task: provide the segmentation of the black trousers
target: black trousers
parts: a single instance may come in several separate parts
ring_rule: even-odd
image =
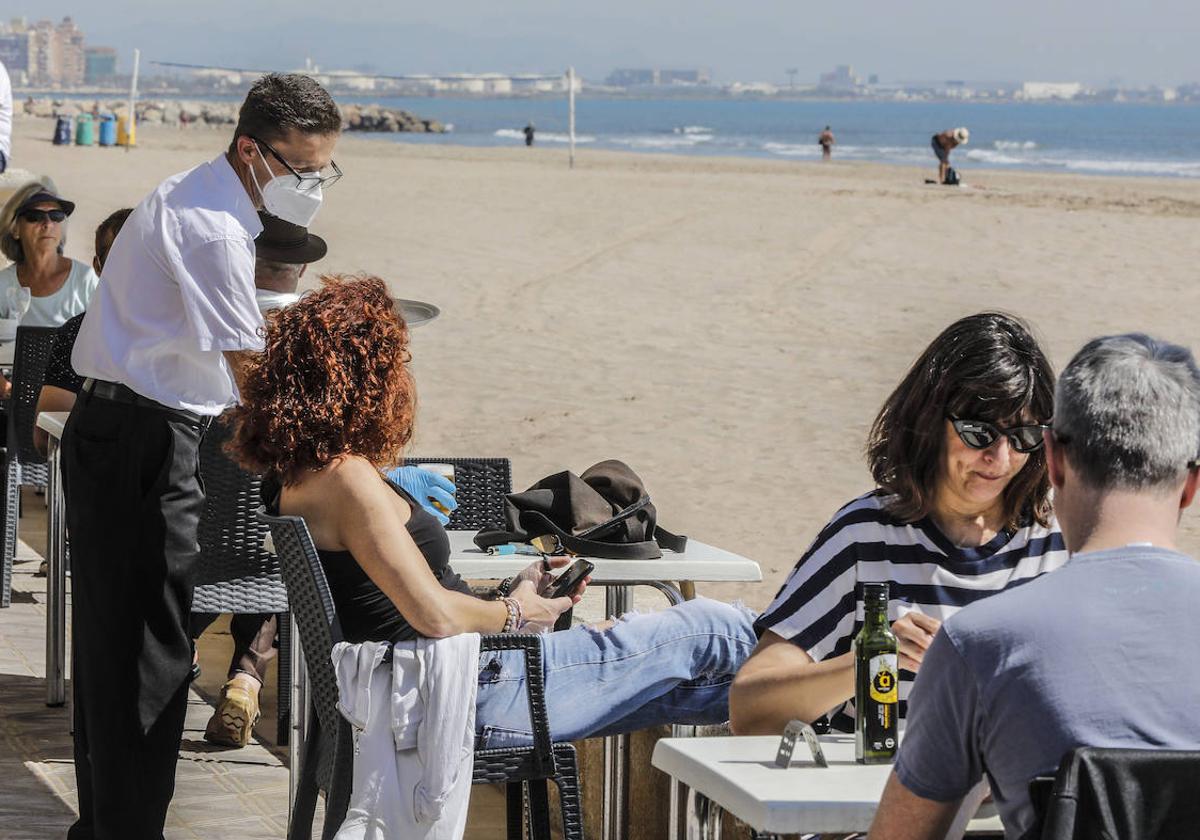
[[[176,765],[185,714],[192,652],[188,627],[194,570],[199,554],[197,529],[204,502],[198,453],[205,425],[172,412],[80,394],[63,433],[61,460],[71,546],[74,673],[75,760],[80,816],[67,835],[72,840],[161,840],[167,809],[173,794]]]
[[[264,684],[269,663],[277,656],[277,615],[273,613],[255,614],[234,613],[231,618],[230,631],[234,647],[226,679],[231,679],[240,672],[256,676]],[[192,613],[189,631],[193,639],[198,639],[203,633],[220,615],[213,613]]]

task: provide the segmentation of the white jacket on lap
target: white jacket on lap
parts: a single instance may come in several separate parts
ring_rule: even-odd
[[[394,837],[416,840],[458,840],[464,834],[472,776],[480,635],[471,633],[437,640],[421,640],[394,644],[375,642],[335,645],[332,655],[339,691],[338,709],[351,724],[355,734],[353,785],[346,818],[335,840],[389,840]],[[384,661],[388,647],[394,648],[391,663]]]

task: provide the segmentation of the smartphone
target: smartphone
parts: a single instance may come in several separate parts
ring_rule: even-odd
[[[578,559],[552,583],[549,591],[545,597],[553,599],[573,594],[582,580],[590,574],[595,568],[594,564],[585,559]]]

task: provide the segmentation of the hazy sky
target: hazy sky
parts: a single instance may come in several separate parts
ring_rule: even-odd
[[[878,73],[882,80],[1032,80],[1177,84],[1200,79],[1200,3],[1190,0],[1014,0],[1004,2],[903,0],[816,3],[811,0],[614,0],[585,4],[534,0],[411,2],[235,0],[7,0],[3,14],[23,14],[31,18],[73,16],[85,31],[89,44],[117,46],[124,54],[140,46],[144,58],[277,69],[299,66],[307,55],[326,68],[371,65],[380,73],[556,72],[573,63],[584,77],[600,81],[616,66],[708,66],[718,81],[745,80],[786,81],[785,68],[797,68],[800,81],[811,81],[835,64],[851,63],[859,73]]]

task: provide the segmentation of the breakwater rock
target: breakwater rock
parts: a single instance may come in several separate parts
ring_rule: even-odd
[[[224,126],[236,124],[239,103],[183,100],[163,100],[145,99],[135,103],[138,123],[156,123],[183,127],[198,126]],[[407,111],[376,105],[350,105],[339,106],[342,116],[343,128],[348,131],[441,133],[447,130],[439,121],[423,119]],[[21,106],[14,107],[15,113],[40,118],[73,117],[83,113],[115,113],[119,118],[128,114],[128,100],[102,100],[42,98],[28,97]]]

